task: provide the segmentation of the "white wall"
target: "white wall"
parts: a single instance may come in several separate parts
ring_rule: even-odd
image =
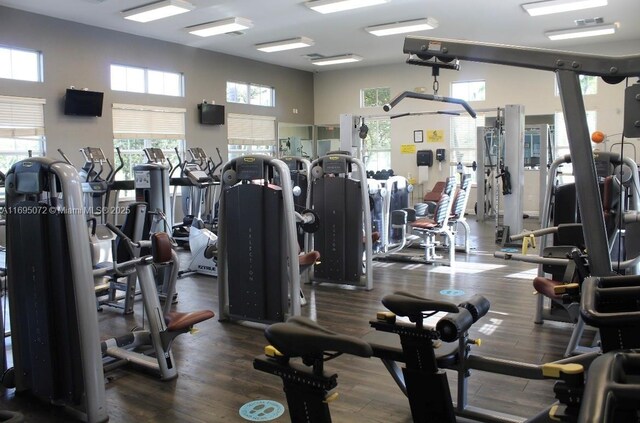
[[[277,120],[298,124],[313,122],[313,99],[307,94],[313,90],[312,73],[259,62],[219,53],[89,26],[21,11],[0,6],[0,45],[41,51],[43,56],[44,79],[42,83],[0,79],[0,95],[46,98],[44,111],[47,155],[58,157],[57,149],[62,148],[73,161],[80,162],[79,149],[85,146],[101,147],[110,158],[113,154],[113,139],[111,103],[124,103],[186,108],[186,137],[188,146],[199,146],[215,157],[215,147],[219,147],[223,157],[227,157],[227,126],[199,125],[196,105],[204,99],[213,100],[218,104],[225,104],[226,112],[275,116]],[[177,97],[110,91],[109,64],[118,64],[181,73],[185,75],[185,97]],[[98,119],[63,115],[62,99],[66,88],[72,86],[104,92],[103,116]],[[276,99],[274,108],[230,103],[226,105],[226,84],[228,80],[256,83],[275,87]]]
[[[392,97],[406,90],[415,91],[423,86],[426,93],[432,93],[432,80],[430,68],[407,65],[400,55],[398,64],[350,70],[329,71],[314,74],[315,120],[317,124],[337,123],[339,114],[347,113],[378,116],[414,112],[462,109],[457,105],[409,99],[403,101],[387,114],[380,108],[360,108],[359,97],[361,88],[390,87]],[[559,97],[554,95],[554,73],[548,72],[469,62],[461,62],[461,71],[441,70],[439,95],[450,96],[450,82],[469,80],[486,80],[486,101],[470,103],[474,109],[495,108],[510,104],[524,104],[526,115],[552,114],[562,110]],[[428,115],[416,117],[405,117],[392,120],[392,147],[391,164],[396,174],[417,176],[418,172],[414,154],[400,154],[401,144],[413,144],[413,130],[444,129],[445,142],[416,144],[418,149],[428,149],[445,148],[449,159],[449,117],[445,115]],[[621,132],[623,123],[623,106],[624,84],[610,85],[598,80],[598,95],[584,97],[587,110],[597,110],[598,129],[610,134]],[[537,211],[539,194],[537,189],[526,188],[524,210],[530,212]],[[449,166],[442,166],[442,172],[438,171],[438,166],[434,165],[430,171],[428,187],[449,174]],[[606,54],[614,54],[625,49],[620,44],[615,52],[609,45],[594,46],[594,51]],[[637,50],[637,43],[629,42],[630,48]],[[537,181],[537,175],[528,175],[528,179]],[[475,201],[471,200],[468,204],[472,210]]]

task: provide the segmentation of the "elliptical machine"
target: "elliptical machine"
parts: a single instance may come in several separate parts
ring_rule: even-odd
[[[174,216],[177,199],[177,188],[181,187],[183,218],[182,223],[172,227],[172,235],[178,244],[185,248],[191,248],[191,227],[195,228],[195,241],[198,247],[209,245],[211,237],[198,231],[204,229],[207,221],[211,228],[216,221],[215,203],[217,195],[217,188],[220,184],[219,177],[213,175],[223,161],[219,149],[217,150],[220,161],[216,163],[207,155],[202,148],[191,148],[186,151],[192,157],[189,161],[180,159],[180,152],[176,148],[176,153],[180,164],[173,169],[171,175],[176,169],[180,168],[180,177],[171,177],[170,183],[174,186],[172,200],[172,209]],[[192,270],[197,272],[197,266]]]

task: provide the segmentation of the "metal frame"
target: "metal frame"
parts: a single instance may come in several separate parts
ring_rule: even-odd
[[[48,168],[49,176],[50,198],[58,197],[56,181],[59,181],[62,195],[62,207],[66,211],[64,215],[68,241],[68,251],[77,318],[77,325],[80,348],[79,364],[86,395],[80,400],[84,403],[82,409],[70,408],[70,411],[83,416],[81,417],[89,423],[108,421],[101,351],[99,337],[98,319],[93,284],[88,282],[93,280],[89,242],[89,235],[84,213],[82,213],[84,205],[81,187],[82,182],[75,168],[69,164],[47,158],[33,157],[24,162],[37,162]],[[14,364],[19,365],[20,343],[13,342]],[[15,371],[16,385],[19,389],[24,389],[25,382],[20,371]],[[10,306],[11,320],[17,322],[20,318],[20,311]],[[19,304],[12,300],[12,291],[9,290],[11,304]]]
[[[284,231],[283,235],[286,240],[285,248],[287,255],[282,258],[281,265],[286,268],[288,279],[280,282],[288,285],[288,301],[283,302],[286,309],[282,310],[283,320],[301,314],[300,280],[299,269],[297,236],[294,204],[290,177],[281,177],[280,182],[283,194],[283,207]],[[227,184],[223,176],[219,204],[218,247],[218,279],[219,301],[219,319],[223,321],[233,320],[229,308],[229,293],[227,269],[228,264],[227,257],[228,252],[226,247],[227,229],[225,223],[227,217],[224,212],[224,191]],[[265,165],[272,166],[279,175],[289,175],[289,170],[285,163],[278,159],[261,155],[259,156],[244,156],[231,160],[225,164],[222,170],[223,175],[228,170],[232,170],[237,161],[247,158],[256,158],[262,160]],[[231,219],[236,218],[231,215]]]
[[[369,205],[369,192],[367,183],[366,170],[364,163],[360,160],[351,156],[339,154],[331,155],[346,158],[347,163],[355,164],[357,168],[356,175],[361,187],[363,221],[364,241],[364,267],[365,265],[364,273],[361,278],[361,283],[355,286],[363,287],[367,290],[373,289],[372,266],[372,246],[371,215]],[[312,209],[313,184],[311,184],[311,189],[308,193],[308,208]],[[329,156],[323,156],[311,162],[312,170],[323,158]],[[308,248],[313,249],[313,241]],[[325,279],[318,282],[328,282]],[[313,240],[312,236],[310,239]]]
[[[634,55],[614,57],[529,48],[474,42],[455,41],[412,36],[407,36],[403,48],[404,53],[426,56],[433,56],[437,59],[447,61],[452,59],[473,61],[549,71],[556,73],[561,101],[565,118],[571,156],[573,161],[578,203],[582,211],[583,226],[589,231],[584,231],[585,242],[591,258],[590,263],[591,273],[595,276],[605,276],[613,273],[609,252],[600,196],[598,191],[597,176],[590,146],[590,139],[585,110],[579,79],[580,74],[604,77],[610,80],[619,80],[640,75],[640,55]]]

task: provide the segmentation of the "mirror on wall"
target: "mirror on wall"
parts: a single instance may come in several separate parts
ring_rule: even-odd
[[[317,152],[317,157],[325,156],[331,151],[335,151],[340,150],[340,126],[337,124],[333,125],[320,125],[316,126]]]
[[[302,157],[310,160],[315,157],[315,151],[313,139],[313,125],[295,124],[284,123],[280,122],[278,125],[278,157],[291,156]]]

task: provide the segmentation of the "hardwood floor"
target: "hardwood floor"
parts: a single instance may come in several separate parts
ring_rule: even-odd
[[[380,300],[385,294],[402,290],[436,299],[458,302],[476,293],[484,295],[491,301],[491,311],[471,329],[471,336],[483,339],[482,347],[473,347],[476,354],[537,363],[560,359],[571,334],[571,326],[560,324],[533,325],[535,298],[530,280],[506,276],[531,269],[534,265],[493,259],[493,223],[478,224],[471,218],[474,251],[467,256],[458,252],[455,267],[381,262],[374,262],[374,287],[373,291],[347,290],[325,285],[303,286],[309,303],[302,312],[334,331],[361,337],[370,330],[368,322],[382,306]],[[252,359],[261,353],[266,341],[260,330],[218,321],[217,317],[198,325],[199,333],[177,337],[173,347],[180,377],[166,383],[132,368],[123,368],[108,374],[106,389],[108,410],[111,422],[243,422],[237,410],[244,404],[255,399],[271,399],[286,405],[280,378],[252,369]],[[326,364],[326,369],[338,372],[340,399],[330,404],[334,422],[409,423],[411,419],[408,403],[379,360],[342,356]],[[533,414],[553,401],[552,381],[531,381],[474,372],[469,382],[470,404],[525,416]],[[178,281],[179,299],[176,310],[211,309],[218,313],[217,280],[202,276],[193,276]],[[29,422],[67,422],[71,419],[62,412],[28,397],[7,391],[0,400],[0,407],[23,412]],[[142,323],[141,304],[137,301],[135,317],[124,317],[114,310],[106,309],[99,316],[103,338],[121,334]],[[454,298],[441,295],[440,291],[446,289],[464,290],[464,296]],[[455,396],[455,374],[449,373],[452,391]],[[276,421],[289,422],[287,412]],[[534,228],[536,222],[526,222]]]

